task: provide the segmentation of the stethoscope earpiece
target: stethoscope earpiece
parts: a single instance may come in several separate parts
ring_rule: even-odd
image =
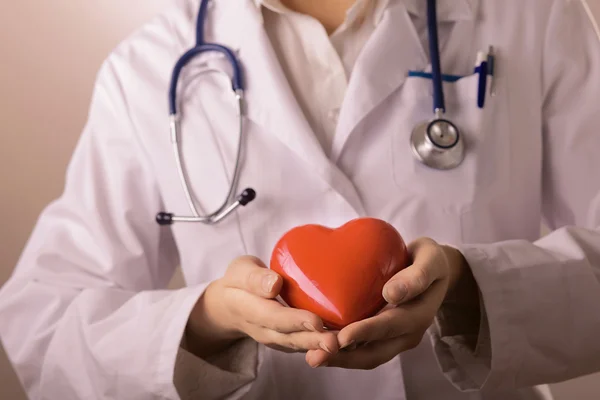
[[[256,198],[256,194],[255,190],[251,188],[246,188],[240,195],[237,200],[241,206],[245,206]]]
[[[156,221],[159,225],[164,226],[172,225],[173,223],[174,214],[165,212],[159,212],[156,217]]]
[[[226,217],[241,206],[246,206],[256,198],[256,193],[254,189],[250,188],[246,188],[236,199],[236,201],[232,203],[226,208],[219,211],[208,216],[189,216],[183,217],[177,216],[173,213],[161,212],[156,215],[156,221],[159,225],[164,226],[172,225],[176,222],[201,222],[210,225],[216,224]]]

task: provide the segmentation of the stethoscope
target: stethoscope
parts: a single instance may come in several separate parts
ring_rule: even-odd
[[[232,201],[239,178],[241,166],[241,154],[243,146],[243,117],[242,113],[244,94],[241,66],[237,58],[231,50],[221,45],[204,42],[204,24],[209,1],[201,0],[196,27],[196,45],[182,56],[175,65],[169,90],[170,126],[170,134],[173,151],[181,184],[191,212],[192,216],[178,216],[172,213],[161,212],[157,214],[156,221],[161,225],[170,225],[176,222],[199,222],[211,225],[219,222],[229,215],[240,206],[245,206],[256,198],[256,193],[252,188],[248,188],[243,191]],[[231,80],[231,87],[236,100],[239,125],[238,136],[238,147],[233,175],[226,198],[218,209],[209,215],[200,215],[197,209],[183,165],[180,146],[180,133],[179,116],[177,110],[177,86],[182,69],[196,57],[207,52],[216,52],[224,54],[233,69],[233,76]],[[215,72],[223,74],[230,78],[224,71],[213,69],[207,69],[202,72]]]
[[[410,140],[411,147],[416,158],[428,167],[440,170],[446,170],[458,167],[465,158],[464,143],[459,130],[456,125],[443,117],[446,110],[445,105],[439,46],[439,40],[437,28],[437,19],[436,0],[427,0],[427,11],[429,43],[432,71],[434,106],[434,120],[419,123],[413,130]]]
[[[172,213],[161,212],[157,214],[156,221],[161,225],[170,225],[176,222],[199,222],[211,225],[219,222],[241,206],[245,206],[256,198],[256,193],[252,188],[248,188],[232,199],[239,179],[241,164],[241,154],[243,146],[243,117],[242,113],[244,94],[241,65],[234,53],[225,46],[204,42],[204,25],[209,0],[201,0],[196,29],[196,45],[182,56],[175,65],[169,90],[170,126],[170,136],[180,181],[192,215],[188,216],[178,216]],[[231,87],[236,100],[239,122],[238,147],[233,176],[225,200],[217,210],[207,215],[199,215],[183,165],[180,146],[180,123],[177,108],[177,86],[182,69],[194,58],[206,52],[220,52],[226,57],[232,68]],[[454,168],[461,164],[464,158],[464,145],[458,127],[444,117],[445,106],[438,40],[436,0],[427,0],[428,33],[432,66],[432,75],[434,94],[434,118],[416,126],[411,135],[411,147],[417,159],[425,165],[432,168],[442,170]],[[217,72],[229,76],[222,70],[208,69],[203,72]]]

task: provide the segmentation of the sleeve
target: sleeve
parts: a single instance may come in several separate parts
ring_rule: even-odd
[[[175,368],[174,383],[181,400],[208,399],[236,399],[243,398],[252,385],[256,377],[256,371],[259,367],[258,356],[258,343],[250,339],[241,340],[222,353],[216,355],[206,359],[202,359],[187,351],[184,337],[182,348],[179,352]]]
[[[88,120],[68,168],[65,187],[61,196],[43,211],[12,276],[0,292],[0,338],[25,390],[31,399],[177,399],[178,395],[174,385],[176,364],[183,357],[194,358],[180,346],[189,315],[207,284],[176,290],[166,289],[179,261],[176,245],[169,229],[161,229],[154,221],[156,213],[164,207],[151,165],[129,119],[127,101],[110,59],[104,65],[96,83]],[[229,376],[228,387],[219,388],[207,380],[198,379],[197,384],[210,386],[215,398],[232,398],[235,389],[244,387],[253,378],[254,368],[249,363],[257,353],[249,351],[243,374],[236,370],[228,371],[226,366],[193,359],[196,376]]]
[[[517,240],[485,245],[459,246],[470,266],[480,293],[480,318],[461,331],[441,311],[431,331],[433,344],[439,364],[447,378],[462,391],[507,388],[519,388],[562,381],[600,371],[600,222],[600,107],[598,102],[600,90],[600,44],[597,26],[590,22],[585,3],[577,1],[556,0],[551,14],[545,46],[543,79],[545,88],[543,110],[544,159],[543,170],[543,211],[545,223],[554,231],[535,243]],[[472,309],[464,315],[477,315]]]

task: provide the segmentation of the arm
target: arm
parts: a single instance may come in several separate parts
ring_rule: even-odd
[[[188,355],[179,346],[190,314],[206,285],[171,291],[165,289],[178,262],[178,253],[170,231],[161,229],[153,222],[155,213],[162,208],[160,194],[151,168],[129,122],[126,103],[118,80],[109,61],[103,68],[95,88],[89,119],[68,170],[64,193],[43,212],[12,277],[0,293],[0,338],[30,398],[75,399],[124,398],[178,398],[173,383],[176,358]],[[196,368],[203,368],[208,376],[225,372],[195,358]],[[242,387],[253,377],[245,375],[226,391]],[[255,344],[250,354],[256,356]]]
[[[186,398],[199,394],[206,399],[239,399],[250,390],[260,365],[258,347],[261,343],[287,352],[318,348],[337,351],[337,341],[333,333],[323,331],[321,319],[309,312],[287,308],[275,300],[283,281],[254,257],[242,257],[232,261],[221,279],[180,290],[165,290],[178,262],[178,252],[170,230],[162,229],[153,221],[157,210],[163,209],[160,192],[142,146],[129,123],[125,96],[109,60],[102,70],[94,95],[89,120],[71,163],[63,196],[44,211],[12,278],[0,293],[0,337],[30,398],[73,399],[127,398],[162,399]]]
[[[600,42],[580,2],[556,0],[552,14],[545,45],[544,74],[544,179],[543,184],[544,216],[553,233],[537,242],[513,241],[480,246],[461,247],[479,287],[482,303],[481,325],[475,323],[470,335],[459,333],[450,321],[439,317],[432,333],[437,356],[446,375],[459,388],[465,390],[500,387],[522,387],[565,380],[600,371],[600,310],[600,169],[600,109],[597,105],[600,91]],[[476,347],[469,345],[470,339],[479,328]]]

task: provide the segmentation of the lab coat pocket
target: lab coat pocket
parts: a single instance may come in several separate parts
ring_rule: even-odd
[[[491,97],[489,87],[486,92],[484,108],[479,108],[477,102],[479,79],[478,73],[460,79],[455,82],[444,82],[444,89],[446,112],[444,118],[454,123],[458,128],[465,146],[465,159],[458,167],[448,170],[437,170],[426,166],[416,159],[411,148],[411,133],[415,126],[433,118],[433,93],[431,80],[418,77],[409,77],[397,97],[398,104],[395,125],[402,128],[392,134],[392,156],[394,180],[403,193],[416,195],[438,203],[440,207],[456,211],[463,211],[470,208],[474,202],[484,201],[506,186],[508,179],[510,120],[504,94],[498,86],[496,96]]]

